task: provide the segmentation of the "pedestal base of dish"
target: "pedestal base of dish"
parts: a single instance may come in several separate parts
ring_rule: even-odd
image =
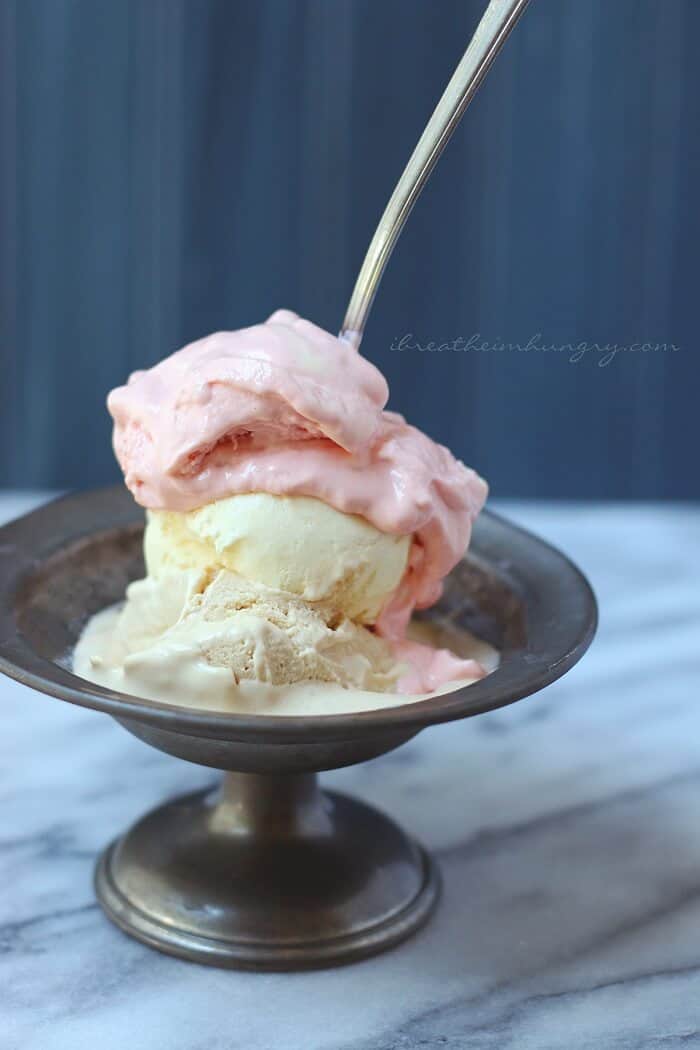
[[[365,804],[339,794],[319,791],[315,774],[268,775],[228,773],[221,788],[181,797],[151,812],[103,853],[96,869],[96,890],[106,914],[127,933],[169,954],[215,966],[261,970],[297,970],[347,962],[382,951],[404,939],[428,918],[439,896],[439,875],[430,857],[385,816]]]

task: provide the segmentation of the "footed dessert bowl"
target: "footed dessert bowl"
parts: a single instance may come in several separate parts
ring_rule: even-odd
[[[469,552],[447,578],[441,602],[422,616],[468,630],[500,650],[501,665],[481,681],[422,699],[355,713],[302,716],[230,713],[140,699],[90,683],[71,672],[71,654],[83,627],[94,613],[122,599],[127,583],[142,576],[143,514],[121,486],[60,499],[0,529],[0,671],[38,691],[110,715],[135,736],[170,755],[225,771],[223,785],[170,802],[148,814],[101,855],[96,870],[96,893],[107,915],[125,931],[153,947],[190,960],[233,968],[292,970],[341,963],[372,954],[400,941],[427,919],[439,896],[439,876],[431,857],[388,818],[361,802],[317,787],[316,773],[368,760],[401,745],[427,726],[484,713],[531,695],[566,673],[587,649],[596,628],[596,602],[587,580],[564,555],[529,533],[486,511],[477,519]]]

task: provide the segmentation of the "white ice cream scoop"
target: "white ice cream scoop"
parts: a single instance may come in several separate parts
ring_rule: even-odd
[[[144,551],[148,574],[157,577],[172,571],[224,569],[272,588],[290,593],[310,602],[326,602],[341,614],[360,624],[371,624],[400,583],[408,561],[411,537],[383,533],[360,516],[341,513],[318,499],[307,497],[282,497],[264,493],[234,495],[189,512],[149,511],[144,540]]]

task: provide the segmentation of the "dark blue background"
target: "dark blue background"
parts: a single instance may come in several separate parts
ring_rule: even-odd
[[[0,0],[0,351],[1,355],[0,485],[83,486],[115,478],[103,395],[129,372],[216,328],[246,326],[284,304],[335,331],[382,206],[479,18],[482,0]],[[374,308],[363,350],[388,374],[396,407],[483,472],[499,496],[691,498],[700,496],[698,399],[700,360],[695,344],[700,222],[700,3],[696,0],[533,0],[466,116],[403,234]],[[407,331],[423,344],[474,335],[524,344],[539,332],[546,344],[676,344],[678,352],[621,353],[603,369],[591,354],[575,365],[562,353],[394,353],[389,344]]]

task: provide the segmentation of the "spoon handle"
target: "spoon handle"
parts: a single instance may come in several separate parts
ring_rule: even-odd
[[[498,52],[526,6],[529,0],[490,0],[472,39],[435,109],[400,178],[380,220],[360,270],[346,313],[340,335],[356,347],[360,345],[369,312],[388,260],[409,214],[444,148]]]

